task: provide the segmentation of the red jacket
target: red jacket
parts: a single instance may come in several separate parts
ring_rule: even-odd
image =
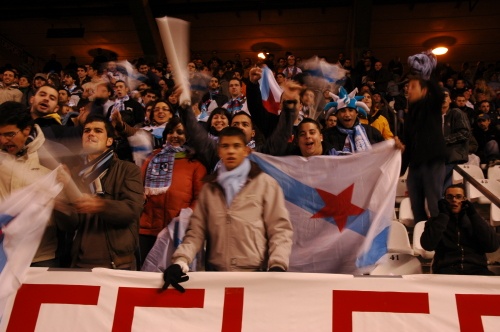
[[[195,160],[190,161],[187,157],[179,159],[175,159],[174,164],[171,186],[166,193],[158,195],[147,195],[144,207],[140,220],[140,228],[139,233],[145,235],[152,235],[156,236],[162,229],[168,225],[173,218],[178,216],[181,209],[190,207],[194,210],[194,205],[203,184],[202,179],[206,174],[206,169],[199,161]],[[162,149],[158,149],[152,153],[144,163],[142,167],[142,175],[144,180],[147,168],[151,160]]]

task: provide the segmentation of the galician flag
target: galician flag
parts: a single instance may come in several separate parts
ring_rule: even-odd
[[[298,156],[276,157],[253,152],[249,158],[255,162],[267,173],[278,181],[284,192],[287,206],[293,226],[293,245],[289,271],[357,274],[370,272],[387,251],[387,241],[394,209],[396,186],[399,175],[401,159],[400,151],[395,149],[393,140],[376,144],[369,151],[346,156],[316,156],[308,158]]]
[[[57,169],[29,186],[15,192],[0,204],[0,317],[2,316],[6,303],[10,295],[16,292],[22,283],[25,275],[38,248],[47,223],[53,211],[54,199],[62,189],[62,185],[56,181]]]
[[[262,102],[267,111],[274,114],[278,115],[278,111],[280,110],[280,100],[282,92],[282,88],[277,83],[271,70],[267,66],[263,66],[262,71],[262,76],[259,81],[262,98]]]

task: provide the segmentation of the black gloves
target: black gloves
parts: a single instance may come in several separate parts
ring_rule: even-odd
[[[438,202],[438,208],[440,213],[449,214],[451,213],[450,205],[448,201],[445,199],[440,199]]]
[[[463,210],[468,214],[466,215],[471,216],[475,214],[476,212],[474,205],[470,201],[466,200],[462,202],[462,210]]]
[[[278,266],[274,266],[268,269],[270,270],[267,271],[272,272],[287,272],[284,269]]]
[[[181,266],[177,264],[171,264],[164,272],[163,278],[165,282],[162,288],[162,291],[167,289],[171,285],[177,290],[183,294],[186,290],[178,284],[189,280],[189,276],[183,272]]]

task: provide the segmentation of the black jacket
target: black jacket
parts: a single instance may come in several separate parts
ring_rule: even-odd
[[[427,95],[422,99],[409,105],[408,113],[405,112],[403,142],[406,146],[402,158],[402,168],[401,173],[403,175],[409,165],[418,165],[435,162],[445,163],[445,143],[442,128],[442,118],[441,107],[444,99],[444,95],[435,83],[429,82],[427,90]]]
[[[487,264],[485,253],[494,252],[499,246],[498,239],[493,229],[475,212],[469,216],[462,210],[457,216],[452,214],[440,213],[438,216],[430,218],[426,223],[424,231],[421,236],[421,244],[424,249],[430,251],[435,250],[435,254],[432,267],[434,273],[439,273],[440,269],[451,267],[462,270],[466,273],[467,269],[474,269],[478,267],[482,267],[486,268]]]
[[[323,137],[326,142],[333,148],[338,151],[342,151],[344,146],[347,135],[337,129],[342,126],[338,122],[337,126],[328,129],[323,132]],[[361,124],[365,130],[368,138],[371,144],[372,144],[384,141],[381,133],[375,128],[369,125]]]

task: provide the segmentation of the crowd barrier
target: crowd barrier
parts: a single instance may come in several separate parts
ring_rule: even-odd
[[[329,274],[256,272],[252,273],[197,272],[189,273],[190,280],[184,283],[185,294],[169,288],[166,292],[158,292],[163,282],[160,273],[136,272],[102,269],[86,270],[48,270],[44,268],[30,268],[26,280],[15,296],[10,297],[0,325],[0,331],[148,331],[257,331],[261,332],[290,331],[333,331],[337,332],[360,331],[408,332],[413,331],[483,331],[496,332],[500,330],[500,277],[424,275],[392,276],[382,277]]]

